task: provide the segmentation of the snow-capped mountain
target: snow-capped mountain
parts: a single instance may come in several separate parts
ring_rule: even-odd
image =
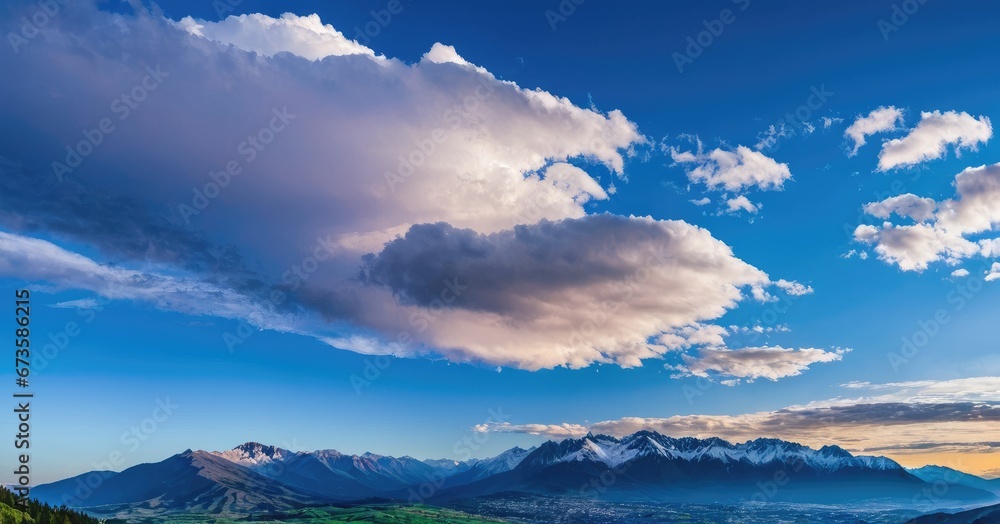
[[[277,461],[283,461],[296,453],[273,446],[265,445],[254,442],[248,442],[232,449],[220,452],[210,452],[214,455],[244,466],[254,469],[265,467]]]
[[[647,430],[620,438],[589,434],[583,438],[544,443],[525,457],[513,469],[446,490],[438,496],[443,499],[453,499],[507,492],[518,492],[570,496],[594,496],[620,500],[693,501],[748,500],[763,497],[772,500],[827,502],[873,498],[905,499],[915,497],[926,484],[890,459],[882,457],[856,457],[836,445],[816,449],[776,439],[760,439],[734,444],[718,438],[671,438]],[[978,490],[952,490],[948,495],[956,499],[988,497],[985,492]]]
[[[561,444],[547,443],[551,450],[537,458],[544,463],[583,461],[599,462],[611,468],[615,468],[641,457],[654,456],[691,462],[717,461],[723,464],[742,464],[756,466],[778,463],[801,463],[806,467],[816,470],[830,472],[845,468],[867,468],[883,470],[903,470],[900,465],[885,457],[854,456],[837,446],[825,446],[817,450],[795,443],[774,439],[758,439],[739,444],[733,444],[718,438],[700,439],[688,437],[682,438],[667,437],[654,432],[641,431],[618,440],[611,436],[589,434],[582,439],[565,441]]]
[[[856,456],[834,445],[816,449],[776,439],[760,439],[734,444],[721,439],[673,438],[645,430],[619,439],[601,434],[546,443],[532,449],[512,448],[493,458],[463,461],[419,459],[372,454],[349,455],[333,450],[298,452],[251,442],[220,452],[186,451],[155,464],[140,464],[119,473],[94,472],[32,489],[42,501],[74,507],[115,506],[183,512],[194,509],[212,513],[269,511],[314,504],[327,504],[376,498],[408,501],[414,491],[429,503],[509,492],[640,501],[734,501],[754,499],[835,502],[876,498],[905,500],[934,487],[886,457]],[[950,486],[946,496],[955,500],[991,500],[994,494],[961,483]],[[77,493],[82,478],[103,480],[83,498]],[[940,470],[918,472],[936,480]]]

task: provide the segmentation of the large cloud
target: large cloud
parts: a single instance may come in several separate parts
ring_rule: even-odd
[[[893,168],[911,166],[927,161],[943,157],[947,151],[947,146],[953,144],[957,156],[963,149],[974,150],[980,145],[987,142],[992,136],[992,126],[989,118],[982,116],[975,118],[967,113],[933,111],[921,113],[921,119],[917,126],[904,137],[885,142],[879,155],[879,170],[885,171]]]
[[[428,330],[428,342],[441,347],[461,348],[473,359],[512,365],[509,355],[516,354],[521,367],[582,366],[599,360],[633,367],[645,358],[656,357],[668,350],[667,346],[646,341],[650,338],[690,324],[719,317],[745,297],[742,289],[769,285],[768,275],[734,257],[730,249],[704,230],[683,222],[595,215],[577,219],[535,224],[488,235],[443,224],[413,226],[404,237],[390,242],[381,253],[369,258],[365,275],[370,284],[386,288],[405,306],[429,307],[441,300],[442,286],[451,281],[462,285],[461,293],[443,307],[439,320]]]
[[[1000,163],[987,166],[969,167],[955,177],[956,197],[939,202],[907,194],[867,204],[864,208],[868,213],[881,218],[889,218],[892,213],[919,221],[915,224],[898,224],[886,222],[880,226],[864,225],[857,227],[854,236],[857,241],[872,244],[882,260],[898,265],[901,269],[922,271],[934,262],[942,260],[954,264],[976,255],[995,257],[995,239],[980,239],[976,241],[969,237],[993,230],[1000,222]]]
[[[744,299],[744,290],[767,297],[768,275],[741,260],[705,230],[680,222],[586,214],[585,205],[609,198],[611,180],[624,176],[627,157],[646,140],[621,112],[580,108],[565,98],[498,79],[445,44],[435,44],[417,64],[379,56],[315,17],[247,15],[214,22],[190,19],[174,22],[147,14],[125,15],[100,11],[90,2],[69,3],[32,41],[0,57],[0,67],[19,81],[0,83],[0,125],[3,184],[14,190],[0,194],[2,226],[22,234],[5,236],[8,245],[41,246],[29,233],[63,245],[88,245],[87,257],[59,256],[45,258],[54,270],[24,274],[113,298],[147,300],[160,307],[186,310],[172,289],[188,286],[229,317],[247,317],[258,326],[311,334],[341,348],[368,353],[441,354],[453,360],[536,368],[609,362],[631,367],[668,350],[654,338],[673,329],[718,318]],[[786,168],[754,152],[738,150],[736,159],[714,153],[719,184],[777,189],[788,176]],[[1,267],[12,275],[36,258]],[[116,271],[97,270],[107,261],[116,264]],[[87,279],[81,264],[96,268]],[[374,254],[362,269],[363,254]]]

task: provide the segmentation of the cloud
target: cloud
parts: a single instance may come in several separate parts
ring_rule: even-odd
[[[225,44],[231,44],[241,49],[256,52],[266,56],[272,56],[280,52],[288,52],[312,60],[318,60],[328,56],[359,55],[374,56],[374,51],[348,38],[328,24],[323,24],[318,15],[298,16],[292,13],[284,13],[277,19],[261,14],[247,14],[236,16],[230,16],[223,20],[214,22],[184,17],[176,25],[192,34]]]
[[[105,303],[93,298],[87,298],[85,299],[80,299],[61,302],[49,305],[50,307],[62,309],[100,309]]]
[[[812,364],[839,361],[848,350],[827,351],[814,348],[791,349],[775,346],[773,347],[753,347],[736,349],[720,348],[701,348],[696,355],[682,355],[684,364],[675,366],[667,365],[668,369],[678,371],[680,376],[691,376],[704,377],[721,376],[752,380],[764,378],[774,381],[782,378],[799,375]]]
[[[985,278],[986,281],[991,281],[995,280],[1000,279],[1000,263],[994,262],[990,268],[987,272]]]
[[[969,276],[969,272],[967,269],[961,268],[953,271],[951,274],[952,277],[960,278]]]
[[[729,213],[734,213],[743,210],[755,215],[758,211],[760,206],[752,204],[745,196],[741,195],[726,201]]]
[[[920,222],[912,225],[898,225],[888,221],[879,226],[861,225],[854,232],[855,241],[874,244],[880,259],[896,265],[905,270],[923,271],[930,264],[941,260],[953,264],[976,255],[990,257],[996,255],[994,239],[969,240],[970,236],[991,231],[1000,221],[1000,163],[991,165],[967,168],[955,177],[956,197],[938,202],[908,194],[865,205],[865,211],[878,217],[889,218],[891,213],[912,218]]]
[[[869,214],[881,218],[889,218],[890,214],[894,213],[901,217],[911,218],[917,222],[923,222],[932,218],[937,204],[932,198],[923,198],[909,193],[891,197],[882,201],[870,203],[864,206],[864,211]]]
[[[697,151],[683,151],[675,147],[669,148],[672,160],[677,164],[687,166],[687,177],[693,183],[704,184],[708,190],[718,191],[722,190],[734,192],[755,188],[762,190],[782,190],[784,183],[792,177],[787,164],[779,163],[764,154],[744,146],[738,146],[733,152],[720,148],[704,153],[699,140]]]
[[[844,136],[854,142],[853,147],[847,156],[855,156],[860,148],[866,143],[866,137],[878,133],[895,130],[903,122],[903,114],[901,110],[893,106],[883,106],[872,111],[866,116],[859,116],[845,131]]]
[[[831,128],[834,124],[838,123],[843,122],[843,118],[835,117],[823,117],[821,118],[823,129],[827,129]]]
[[[710,199],[706,197],[701,197],[703,198],[690,200],[691,203],[697,206],[703,206],[708,204],[712,201]]]
[[[979,144],[985,144],[992,136],[992,127],[989,118],[982,116],[975,118],[965,112],[947,111],[921,112],[921,119],[917,126],[904,137],[885,142],[879,155],[879,170],[884,171],[894,168],[912,166],[930,160],[941,158],[946,154],[948,145],[953,145],[956,155],[960,154],[962,149],[976,150]]]
[[[812,287],[797,282],[781,279],[774,283],[778,287],[784,291],[789,295],[794,296],[801,296],[811,294],[814,292]]]
[[[473,430],[480,433],[496,432],[511,433],[522,433],[534,435],[540,435],[555,439],[576,438],[581,437],[586,435],[588,431],[585,426],[565,423],[561,424],[532,424],[514,425],[507,422],[489,423],[479,424],[473,427]]]
[[[695,346],[707,346],[716,347],[725,345],[724,337],[729,335],[727,330],[721,326],[708,324],[694,324],[675,328],[657,337],[658,343],[671,351],[686,349]]]
[[[461,295],[441,307],[439,318],[426,332],[425,342],[454,351],[452,358],[479,360],[534,369],[562,365],[578,367],[595,362],[612,362],[625,366],[639,366],[642,359],[658,357],[673,348],[646,341],[654,336],[679,333],[678,329],[720,317],[744,298],[743,289],[771,285],[767,275],[733,256],[731,250],[704,230],[683,222],[595,215],[577,219],[541,223],[487,235],[442,224],[417,225],[367,260],[364,281],[387,291],[403,306],[430,307],[441,298],[442,282],[457,282],[463,286]],[[369,322],[387,322],[379,308],[364,317]],[[395,321],[405,326],[406,316]]]
[[[77,289],[89,291],[111,300],[134,300],[148,303],[165,310],[179,311],[194,315],[209,315],[226,318],[248,320],[258,327],[295,333],[294,323],[290,317],[264,307],[253,297],[181,275],[173,275],[101,265],[86,257],[66,250],[44,240],[0,232],[0,275],[14,275],[25,280],[47,282],[59,289]],[[91,307],[98,304],[92,299],[58,303],[54,307]]]
[[[624,179],[627,160],[648,141],[620,111],[578,107],[567,98],[502,80],[438,42],[416,64],[377,55],[314,16],[243,15],[216,22],[103,12],[83,2],[51,19],[42,38],[14,53],[0,53],[0,68],[22,81],[0,83],[0,115],[1,192],[0,224],[13,257],[0,263],[0,274],[43,280],[63,289],[84,289],[109,299],[144,301],[164,309],[248,320],[259,327],[312,335],[336,347],[369,354],[439,355],[451,360],[533,369],[607,362],[631,367],[669,352],[655,337],[688,326],[712,322],[773,283],[766,273],[740,259],[707,231],[684,222],[587,214],[585,205],[610,198],[602,180]],[[778,189],[789,176],[787,167],[746,148],[695,157],[693,171],[714,187]],[[141,87],[146,91],[127,112],[114,110],[121,96]],[[50,171],[54,161],[74,164],[61,180]],[[113,124],[96,145],[91,139],[105,118]],[[151,70],[163,79],[154,89],[142,86]],[[277,291],[287,299],[280,304],[267,298]]]

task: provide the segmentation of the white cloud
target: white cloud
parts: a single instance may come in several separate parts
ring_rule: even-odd
[[[995,280],[1000,279],[1000,263],[994,262],[988,271],[985,277],[985,281],[991,281]]]
[[[758,212],[760,206],[752,204],[745,196],[741,195],[727,200],[727,208],[730,213],[734,213],[742,210],[754,214]]]
[[[328,56],[363,55],[374,57],[374,51],[348,38],[328,24],[323,24],[318,15],[299,16],[292,13],[284,13],[277,19],[261,14],[247,14],[229,17],[217,22],[193,19],[190,15],[180,20],[177,25],[189,33],[226,44],[231,44],[241,49],[256,52],[266,56],[272,56],[280,52],[289,52],[311,60],[318,60]]]
[[[718,376],[745,379],[752,381],[759,378],[764,378],[774,381],[784,377],[798,376],[812,364],[839,361],[849,349],[841,349],[830,351],[813,348],[802,348],[798,349],[775,347],[752,347],[736,349],[720,348],[705,348],[698,350],[697,355],[682,354],[683,365],[666,365],[668,369],[678,371],[681,376],[713,377]]]
[[[960,278],[969,276],[969,272],[967,269],[961,268],[953,271],[951,274],[952,277]]]
[[[834,124],[838,123],[843,122],[843,119],[838,117],[821,117],[822,124],[824,129],[830,129]]]
[[[815,291],[811,286],[804,285],[798,282],[781,279],[774,283],[778,287],[783,290],[788,294],[792,296],[801,296],[811,294]]]
[[[878,133],[895,130],[903,122],[903,114],[901,110],[893,106],[883,106],[872,111],[866,116],[859,116],[845,131],[844,136],[854,142],[852,150],[848,155],[853,157],[858,151],[866,142],[866,137]]]
[[[482,433],[493,432],[518,433],[522,433],[534,435],[540,435],[555,439],[576,438],[585,436],[588,431],[586,427],[578,424],[563,423],[561,424],[528,424],[514,425],[508,422],[503,422],[499,423],[489,423],[479,424],[473,427],[474,431]]]
[[[963,259],[978,255],[989,257],[997,256],[999,244],[993,239],[969,240],[969,236],[991,231],[1000,221],[1000,163],[987,166],[969,167],[955,177],[956,197],[938,202],[909,195],[904,195],[864,206],[866,211],[880,217],[888,217],[892,212],[920,220],[918,224],[902,225],[886,222],[880,226],[863,225],[855,230],[855,240],[876,245],[875,250],[881,259],[897,265],[902,269],[922,271],[931,263],[943,260],[954,264]]]
[[[675,328],[657,337],[657,342],[668,350],[672,351],[686,349],[695,346],[725,346],[724,336],[728,336],[727,330],[721,326],[708,324],[696,324]]]
[[[80,299],[61,302],[49,305],[50,307],[64,309],[98,309],[102,307],[103,303],[93,298],[88,298],[84,299]]]
[[[908,167],[927,161],[943,157],[947,151],[947,146],[953,144],[956,155],[960,155],[961,149],[976,150],[980,144],[984,144],[992,137],[992,127],[989,118],[982,116],[975,118],[965,112],[947,111],[921,112],[921,119],[917,126],[909,132],[907,136],[885,142],[879,155],[879,170],[884,171],[899,167]]]
[[[902,217],[907,217],[919,222],[923,222],[932,218],[938,204],[931,198],[924,198],[909,193],[895,196],[877,202],[869,203],[864,206],[864,211],[869,214],[881,218],[889,218],[890,214],[894,213]]]
[[[706,197],[701,197],[703,198],[690,200],[691,203],[697,206],[703,206],[708,204],[712,201],[710,199]]]
[[[677,164],[691,164],[687,168],[688,179],[693,183],[703,184],[710,190],[741,191],[752,188],[763,190],[781,190],[785,181],[790,179],[791,175],[787,164],[779,163],[764,154],[744,146],[738,146],[733,152],[718,148],[704,154],[699,140],[697,151],[682,151],[675,147],[669,148],[672,160]]]

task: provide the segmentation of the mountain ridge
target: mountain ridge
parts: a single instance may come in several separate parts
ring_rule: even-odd
[[[73,507],[138,507],[155,511],[227,514],[284,510],[314,505],[376,499],[438,502],[512,492],[580,497],[591,496],[618,500],[752,500],[762,493],[769,500],[823,501],[833,498],[907,498],[928,487],[928,483],[885,456],[855,456],[838,446],[830,445],[815,449],[793,442],[764,438],[734,444],[720,438],[668,437],[652,431],[640,431],[620,438],[589,434],[581,438],[547,442],[528,449],[514,447],[490,458],[461,461],[445,459],[419,460],[410,456],[392,457],[368,452],[352,456],[335,450],[295,451],[251,441],[223,451],[185,451],[157,463],[137,465],[118,473],[101,473],[105,478],[85,496],[74,499]],[[65,503],[65,495],[87,474],[36,487],[32,493],[49,503]],[[990,492],[958,484],[948,491],[957,500],[979,500],[996,496]],[[759,486],[777,486],[773,493]]]

